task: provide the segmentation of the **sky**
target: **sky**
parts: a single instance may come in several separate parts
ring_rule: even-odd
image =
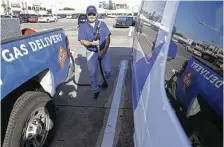
[[[219,47],[223,47],[223,2],[219,1],[184,1],[186,2],[180,1],[178,9],[176,15],[175,25],[176,29],[177,32],[182,34],[187,37],[194,39],[192,40],[204,41],[208,43],[209,44],[214,45]],[[152,2],[147,2],[143,5],[143,9],[149,13],[153,13],[155,11],[157,15],[166,16],[170,18],[169,14],[163,14],[164,12],[163,11],[165,7],[165,3],[163,2],[155,2],[150,1]],[[199,22],[203,22],[207,24],[206,26],[203,26],[199,24]]]
[[[93,5],[98,6],[99,2],[104,0],[81,0],[82,1],[78,0],[35,0],[36,1],[45,3],[50,5],[51,4],[57,4],[61,6],[61,7],[65,7],[80,8],[85,8],[89,5]],[[140,4],[141,2],[141,0],[112,0],[112,2],[122,3],[126,3],[131,5]],[[24,1],[33,2],[34,0],[8,0],[11,2],[15,1],[13,2]],[[109,0],[105,0],[107,2],[109,2]]]
[[[186,2],[181,2],[178,9],[176,19],[175,25],[178,33],[180,33],[189,37],[196,40],[201,40],[206,42],[210,44],[216,45],[220,47],[224,46],[223,45],[223,6],[222,2],[210,2],[212,1],[202,2],[198,1],[198,2],[193,1],[190,1]],[[203,22],[207,24],[207,26],[203,26],[198,23],[199,22]]]

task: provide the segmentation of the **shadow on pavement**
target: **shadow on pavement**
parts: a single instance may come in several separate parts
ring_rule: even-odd
[[[57,107],[57,131],[55,139],[51,147],[70,147],[74,146],[85,147],[93,147],[98,146],[95,144],[101,144],[104,130],[104,124],[106,124],[109,111],[116,83],[117,77],[119,70],[119,65],[121,60],[129,60],[132,49],[130,48],[116,47],[112,47],[108,49],[111,60],[112,76],[108,81],[109,87],[106,89],[101,89],[99,97],[96,101],[92,97],[92,91],[90,86],[78,86],[71,82],[63,85],[59,87],[54,99]],[[122,121],[128,121],[126,122],[121,122],[121,129],[125,129],[127,131],[121,131],[120,136],[122,136],[122,140],[118,139],[118,146],[126,146],[130,146],[133,132],[132,117],[131,90],[131,83],[127,82],[132,80],[130,79],[126,79],[125,85],[123,93],[124,94],[122,107],[122,111],[125,110],[123,114],[123,118],[118,118]],[[79,55],[75,59],[76,68],[80,66],[80,70],[77,68],[77,76],[79,76],[76,83],[89,83],[89,74],[87,68],[86,57]],[[101,84],[102,79],[99,71],[98,74],[98,83]]]

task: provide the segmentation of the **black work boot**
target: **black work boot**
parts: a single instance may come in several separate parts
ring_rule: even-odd
[[[107,82],[104,81],[101,86],[103,89],[107,88],[108,86]]]
[[[97,99],[99,95],[99,92],[95,92],[93,95],[93,99]]]

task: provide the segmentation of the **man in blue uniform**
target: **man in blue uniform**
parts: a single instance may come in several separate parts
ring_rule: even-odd
[[[98,57],[100,56],[102,59],[102,63],[103,71],[105,75],[105,78],[109,78],[111,74],[111,70],[109,57],[107,51],[109,47],[110,41],[110,37],[111,33],[105,23],[97,19],[97,11],[95,6],[88,6],[86,10],[87,19],[88,21],[81,24],[80,23],[79,30],[78,39],[82,45],[86,47],[87,51],[86,55],[87,57],[87,61],[88,69],[90,76],[91,85],[93,92],[93,97],[94,99],[98,97],[99,93],[99,88],[97,79],[98,71]],[[96,40],[96,34],[98,27],[99,29],[99,40]],[[107,87],[107,83],[103,83],[101,87],[106,88]],[[97,54],[97,50],[99,51]]]

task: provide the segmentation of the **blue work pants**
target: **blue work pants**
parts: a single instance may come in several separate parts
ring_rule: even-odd
[[[99,62],[98,57],[98,53],[89,51],[87,50],[86,56],[87,58],[87,63],[88,69],[90,76],[90,81],[93,93],[94,92],[95,94],[95,92],[99,92],[99,87],[97,78],[98,74],[98,68]],[[107,51],[102,57],[102,66],[105,78],[108,79],[111,75],[111,70],[110,59]]]

